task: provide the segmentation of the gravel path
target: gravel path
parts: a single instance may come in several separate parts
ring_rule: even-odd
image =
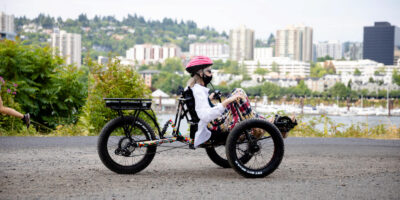
[[[400,140],[371,140],[367,139],[319,138],[290,138],[285,141],[286,148],[285,156],[278,170],[266,178],[260,179],[246,179],[236,173],[231,169],[222,169],[211,162],[202,148],[197,150],[177,149],[156,155],[150,166],[140,173],[133,175],[119,175],[112,172],[103,165],[98,157],[96,149],[97,137],[65,137],[49,138],[27,137],[0,137],[0,199],[331,199],[400,199]]]

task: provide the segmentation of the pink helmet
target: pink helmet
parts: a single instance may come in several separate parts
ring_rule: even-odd
[[[207,67],[213,65],[213,64],[212,60],[208,57],[204,56],[197,56],[193,58],[192,58],[186,66],[186,71],[192,74],[199,70]]]

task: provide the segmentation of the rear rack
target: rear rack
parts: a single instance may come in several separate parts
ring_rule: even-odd
[[[104,98],[104,99],[106,102],[106,107],[108,107],[114,110],[149,110],[151,109],[152,99],[131,98]]]

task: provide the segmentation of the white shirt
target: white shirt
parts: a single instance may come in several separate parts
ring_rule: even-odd
[[[209,105],[208,96],[209,88],[207,88],[198,84],[195,84],[192,89],[195,101],[195,109],[198,116],[200,120],[198,124],[198,129],[195,135],[194,147],[196,147],[201,144],[205,142],[211,137],[211,133],[207,128],[208,123],[217,118],[223,113],[225,109],[221,103],[218,103],[216,106],[212,107]]]

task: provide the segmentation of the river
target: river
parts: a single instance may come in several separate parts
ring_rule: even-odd
[[[329,119],[336,124],[343,123],[343,127],[339,128],[339,130],[343,130],[347,128],[353,124],[358,124],[362,125],[362,123],[367,123],[369,128],[379,125],[383,124],[386,126],[391,126],[396,125],[398,128],[400,125],[400,116],[389,116],[391,117],[385,116],[328,116]],[[166,121],[170,119],[175,120],[175,114],[157,114],[159,124],[162,127]],[[305,115],[302,120],[304,122],[309,122],[310,120],[317,119],[321,117],[320,115]],[[180,131],[184,134],[188,131],[188,125],[186,120],[182,120],[181,125]],[[323,130],[324,126],[324,119],[322,122],[316,125],[317,129]]]

